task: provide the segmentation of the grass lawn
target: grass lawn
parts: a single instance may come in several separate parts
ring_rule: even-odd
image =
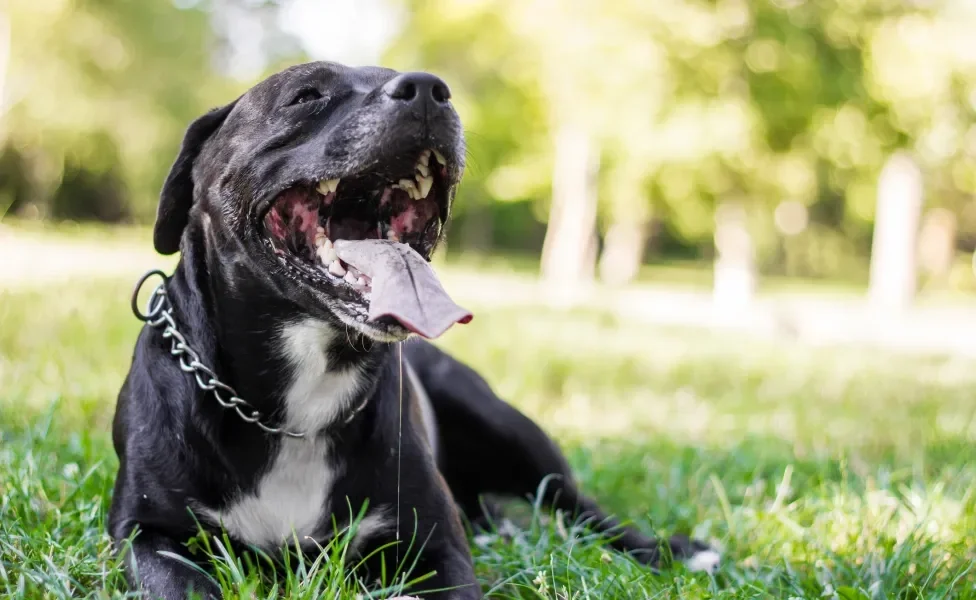
[[[583,531],[527,512],[526,533],[516,541],[498,539],[475,551],[476,568],[484,589],[497,598],[976,598],[976,401],[976,363],[963,359],[889,356],[873,351],[801,348],[720,335],[636,326],[599,313],[501,310],[478,306],[475,321],[446,335],[443,345],[477,366],[501,393],[552,431],[566,448],[586,490],[646,531],[690,533],[720,543],[727,562],[714,577],[675,569],[657,576],[603,547]],[[81,282],[44,290],[0,293],[0,598],[122,597],[125,593],[103,526],[116,464],[109,433],[115,395],[127,368],[138,325],[127,309],[130,280],[105,283]],[[396,590],[361,587],[340,565],[341,543],[317,563],[299,565],[300,576],[274,580],[257,576],[213,545],[214,560],[229,597],[330,598],[356,589],[366,597],[387,598]]]

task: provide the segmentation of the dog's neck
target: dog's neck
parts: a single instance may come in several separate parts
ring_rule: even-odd
[[[374,343],[323,320],[314,318],[271,286],[261,274],[249,272],[257,267],[245,261],[221,261],[206,249],[215,247],[213,243],[203,244],[203,231],[197,239],[188,231],[180,261],[172,278],[170,287],[178,324],[205,363],[209,359],[217,377],[234,388],[240,396],[266,417],[275,416],[275,424],[288,430],[312,435],[341,423],[364,402],[372,391],[370,383],[390,349],[388,344]],[[240,419],[231,411],[226,409],[227,418]]]

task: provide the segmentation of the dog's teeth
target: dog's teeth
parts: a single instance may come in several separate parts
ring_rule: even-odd
[[[317,251],[317,255],[320,261],[324,265],[330,265],[337,259],[337,255],[331,243],[326,240],[327,244],[320,246]]]
[[[365,278],[361,276],[357,279],[357,285],[362,286],[360,287],[365,287],[367,283]]]
[[[329,272],[333,275],[339,277],[343,277],[347,272],[338,259],[334,259],[329,265]]]
[[[429,165],[429,159],[431,154],[431,150],[427,149],[421,153],[417,163],[426,167]]]
[[[434,149],[432,151],[438,163],[442,165],[446,165],[446,160],[444,156],[438,150]]]
[[[400,241],[399,235],[395,229],[392,228],[387,231],[386,238],[391,241],[398,242]]]
[[[323,228],[319,227],[316,232],[314,239],[314,244],[318,249],[326,245],[331,248],[332,244],[325,234]]]
[[[417,188],[415,181],[410,179],[401,179],[399,182],[399,186],[407,192],[408,196],[412,199],[418,199],[419,190]]]
[[[418,162],[415,166],[416,171],[423,177],[427,177],[430,173],[429,168],[426,164],[422,164]]]
[[[348,283],[351,284],[356,284],[357,280],[355,276],[353,275],[351,271],[347,271],[343,279]]]
[[[433,177],[429,176],[419,177],[417,179],[417,183],[419,195],[418,199],[426,198],[432,187],[433,183]]]
[[[330,193],[335,193],[339,184],[340,179],[330,179],[326,180],[324,179],[319,182],[317,186],[317,190],[323,195],[327,195]]]

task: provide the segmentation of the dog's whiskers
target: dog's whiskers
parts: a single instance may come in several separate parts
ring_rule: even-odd
[[[359,352],[359,350],[356,346],[354,340],[354,336],[351,336],[349,326],[348,324],[343,323],[343,327],[345,336],[348,344],[351,346],[353,350]],[[364,344],[363,350],[365,353],[365,342]]]

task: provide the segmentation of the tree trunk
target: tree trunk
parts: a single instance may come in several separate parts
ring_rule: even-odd
[[[927,275],[930,282],[939,285],[946,285],[949,280],[956,254],[957,232],[957,221],[955,215],[950,211],[944,208],[937,208],[926,212],[919,234],[918,251],[919,266]]]
[[[725,202],[718,206],[715,217],[716,223],[714,238],[717,254],[714,270],[713,295],[716,305],[722,310],[735,310],[744,308],[750,304],[755,293],[756,281],[755,256],[753,244],[748,228],[746,212],[740,204]]]
[[[541,264],[541,275],[546,282],[566,288],[572,288],[592,279],[595,268],[595,231],[597,206],[595,184],[597,163],[592,143],[587,134],[575,127],[560,127],[556,140],[552,201],[547,229],[543,245]]]
[[[611,224],[606,234],[599,266],[601,280],[608,285],[622,285],[631,282],[636,276],[643,261],[649,232],[650,208],[644,192],[644,184],[646,180],[646,165],[626,160],[617,164],[607,178],[608,192],[608,202],[611,208]]]
[[[611,285],[623,285],[631,282],[636,276],[643,261],[644,253],[648,237],[648,227],[644,221],[621,215],[609,228],[606,235],[599,266],[601,280],[605,283]]]
[[[878,188],[877,204],[870,270],[869,301],[877,308],[897,311],[908,307],[913,302],[917,284],[916,242],[922,205],[922,185],[921,172],[913,160],[905,154],[896,154],[890,158],[881,173]]]

